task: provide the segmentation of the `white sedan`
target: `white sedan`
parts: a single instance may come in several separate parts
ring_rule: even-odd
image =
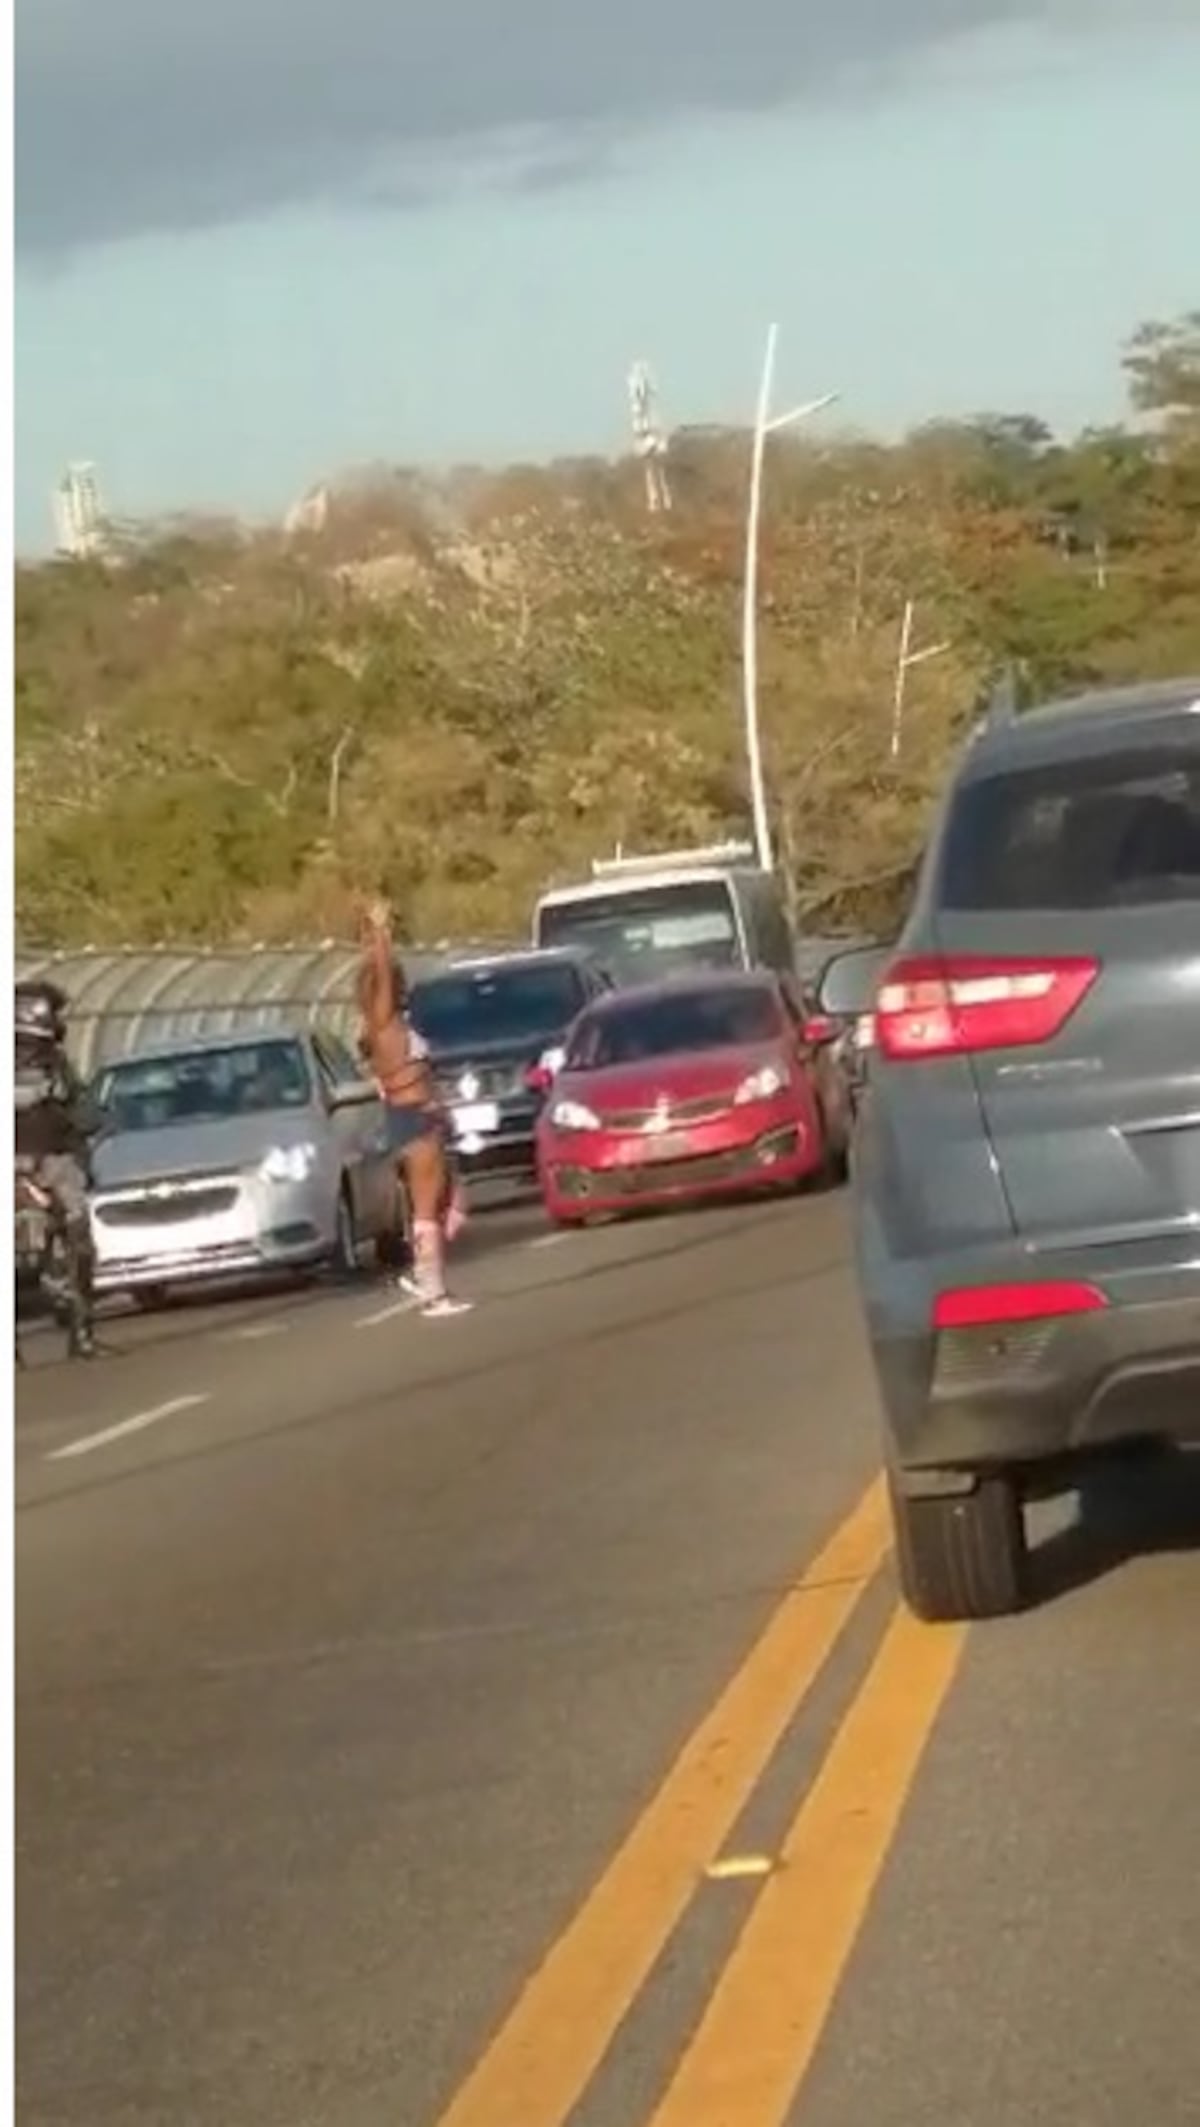
[[[396,1226],[397,1198],[394,1165],[385,1145],[383,1108],[374,1085],[361,1076],[342,1046],[323,1034],[280,1032],[197,1041],[112,1062],[99,1070],[92,1088],[106,1124],[95,1148],[91,1214],[98,1291],[157,1299],[183,1284],[285,1271],[305,1272],[329,1263],[349,1272]]]

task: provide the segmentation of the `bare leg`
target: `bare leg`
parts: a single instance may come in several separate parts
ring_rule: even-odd
[[[445,1156],[440,1138],[432,1132],[406,1148],[404,1158],[413,1218],[414,1265],[418,1290],[423,1303],[431,1304],[446,1298],[443,1242],[441,1218],[447,1180]]]
[[[380,1267],[389,1279],[404,1279],[406,1274],[411,1272],[413,1251],[410,1203],[404,1160],[401,1154],[396,1158],[394,1212],[391,1229],[380,1244],[379,1255]]]

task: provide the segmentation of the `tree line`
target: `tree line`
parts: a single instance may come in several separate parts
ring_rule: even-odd
[[[615,847],[658,848],[744,833],[747,815],[739,704],[739,610],[748,438],[732,433],[679,436],[672,444],[673,511],[647,517],[636,465],[589,460],[427,478],[375,468],[335,492],[322,523],[290,536],[180,520],[126,535],[104,559],[17,567],[15,729],[17,915],[21,937],[42,944],[266,941],[345,934],[359,890],[387,886],[410,939],[523,933],[535,893]],[[887,922],[901,899],[945,765],[992,672],[1013,669],[1025,694],[1200,669],[1200,312],[1140,328],[1124,351],[1129,418],[1062,440],[1031,412],[928,423],[894,446],[856,435],[772,442],[763,523],[760,686],[774,833],[795,919],[814,928]],[[913,647],[945,646],[907,676],[898,756],[891,747],[901,614],[913,601]]]

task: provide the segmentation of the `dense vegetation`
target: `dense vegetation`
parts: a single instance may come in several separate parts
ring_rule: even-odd
[[[427,482],[383,473],[340,491],[321,530],[289,537],[182,523],[129,539],[113,562],[20,567],[16,585],[17,906],[22,937],[44,943],[320,937],[344,930],[355,890],[386,881],[412,938],[503,933],[523,924],[537,887],[613,847],[660,848],[746,829],[739,701],[739,609],[747,438],[683,434],[672,443],[673,512],[647,516],[638,467],[589,461]],[[796,913],[817,923],[874,917],[902,890],[945,757],[995,666],[1014,663],[1029,691],[1102,679],[1200,670],[1200,312],[1143,329],[1125,352],[1132,421],[1060,442],[1032,415],[930,425],[893,447],[853,438],[772,443],[763,536],[761,689],[775,831]],[[917,601],[914,645],[949,646],[909,673],[899,760],[889,746],[899,625],[906,598]]]

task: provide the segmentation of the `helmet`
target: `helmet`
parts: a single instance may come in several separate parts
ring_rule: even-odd
[[[54,1044],[62,1043],[66,1036],[68,1001],[65,993],[53,982],[36,980],[16,983],[14,1009],[15,1029],[18,1036]]]

